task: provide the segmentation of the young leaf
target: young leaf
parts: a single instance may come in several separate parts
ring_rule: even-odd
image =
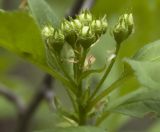
[[[59,25],[58,19],[56,15],[55,16],[54,12],[45,1],[46,0],[28,0],[28,3],[32,14],[39,26],[42,27],[47,24],[51,24],[55,27],[58,27]]]

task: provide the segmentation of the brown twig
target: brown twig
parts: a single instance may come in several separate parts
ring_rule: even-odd
[[[0,85],[0,96],[2,96],[12,103],[13,104],[14,104],[17,109],[18,113],[19,116],[23,115],[25,110],[25,105],[23,101],[23,99],[22,99],[15,94],[13,93],[14,92],[9,90],[9,89],[2,85]]]
[[[48,93],[53,93],[52,88],[52,81],[53,81],[52,77],[48,74],[46,74],[43,81],[41,86],[39,90],[38,90],[36,94],[27,108],[23,116],[22,117],[21,119],[20,117],[19,123],[18,132],[27,132],[29,128],[28,128],[33,116],[33,115],[39,106],[42,101],[42,100],[46,99],[50,99],[51,100],[53,96],[51,96],[47,93],[50,92]]]

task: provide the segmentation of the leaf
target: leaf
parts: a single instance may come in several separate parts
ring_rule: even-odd
[[[53,24],[54,27],[58,27],[59,26],[59,22],[57,17],[55,13],[54,15],[54,12],[45,1],[46,0],[28,0],[28,3],[32,14],[39,26],[42,27],[46,24]]]
[[[132,59],[136,60],[147,61],[154,61],[154,62],[156,61],[160,61],[160,40],[158,40],[156,41],[146,45],[142,48],[134,55]]]
[[[132,93],[118,99],[114,102],[113,102],[108,106],[107,110],[115,112],[117,112],[132,116],[138,117],[142,117],[146,115],[146,114],[153,113],[151,114],[160,116],[160,99],[159,92],[160,94],[160,89],[152,89],[144,87],[142,88],[141,88]]]
[[[135,56],[130,59],[125,59],[125,62],[130,66],[125,69],[126,75],[126,76],[131,75],[131,76],[135,76],[143,88],[141,88],[130,93],[122,97],[117,98],[116,101],[114,101],[110,102],[110,106],[108,106],[107,110],[114,110],[115,112],[119,112],[125,114],[138,117],[142,117],[148,113],[153,112],[157,115],[159,116],[160,114],[160,95],[159,97],[160,91],[160,63],[159,59],[160,53],[160,41],[156,41],[152,43],[147,45],[138,51]]]
[[[155,88],[160,88],[160,61],[159,63],[155,62],[146,62],[138,61],[127,59],[126,61],[130,66],[132,68],[132,72],[134,72],[134,73],[141,85],[146,86],[144,87]]]
[[[86,127],[74,127],[60,128],[53,128],[52,130],[48,130],[36,131],[34,132],[106,132],[106,131],[100,128],[94,127],[84,126]]]
[[[55,70],[50,68],[47,63],[45,49],[41,36],[40,32],[37,26],[31,16],[30,17],[27,13],[21,12],[0,12],[0,47],[4,47],[3,48],[16,54],[21,57],[26,59],[31,62],[35,64],[45,71],[46,71],[52,75],[56,78],[62,81],[64,84],[69,85],[69,83],[60,75]]]
[[[125,65],[125,70],[126,74],[135,74],[138,80],[143,86],[153,88],[159,88],[160,86],[160,68],[160,40],[153,42],[147,45],[142,48],[130,59],[125,59],[125,62],[127,62],[129,66]]]
[[[34,63],[42,67],[47,67],[45,55],[45,50],[43,42],[41,38],[41,36],[40,32],[33,19],[27,13],[21,12],[0,12],[0,36],[0,47],[2,47]]]

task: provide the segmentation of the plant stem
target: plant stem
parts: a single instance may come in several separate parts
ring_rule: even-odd
[[[51,97],[45,97],[47,96],[47,92],[53,92],[51,91],[52,89],[52,82],[53,80],[51,76],[47,74],[44,79],[42,85],[39,90],[34,97],[30,104],[25,111],[21,118],[20,117],[19,126],[17,132],[26,132],[28,131],[28,127],[30,123],[33,116],[33,115],[42,101],[42,100],[48,98],[46,99],[51,98],[50,100],[53,98]]]
[[[87,111],[89,111],[101,100],[108,95],[119,86],[129,78],[132,76],[129,74],[128,74],[126,75],[123,76],[123,75],[109,87],[107,88],[103,91],[92,101],[90,103],[87,109]]]
[[[116,57],[112,59],[112,60],[109,66],[106,70],[102,78],[96,87],[95,90],[89,100],[93,100],[91,99],[95,97],[95,96],[99,91],[102,85],[109,74],[116,60],[118,53],[118,52],[120,48],[120,44],[117,44],[116,52],[115,53]]]
[[[96,120],[96,124],[94,125],[99,126],[102,122],[103,120],[104,122],[104,118],[105,119],[111,114],[109,113],[111,112],[107,111],[105,112]]]

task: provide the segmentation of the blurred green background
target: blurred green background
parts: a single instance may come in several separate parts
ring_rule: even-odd
[[[92,9],[93,14],[97,16],[102,16],[103,14],[107,14],[108,21],[110,26],[107,34],[103,36],[99,43],[95,46],[92,53],[96,56],[96,62],[97,66],[104,64],[106,59],[107,54],[107,50],[111,50],[115,47],[115,42],[110,34],[112,27],[116,22],[119,16],[124,13],[132,12],[134,17],[135,25],[135,29],[134,33],[128,40],[124,42],[122,47],[120,51],[119,58],[128,57],[133,55],[139,48],[148,43],[160,39],[160,0],[96,0],[94,5]],[[42,80],[45,73],[39,69],[35,66],[27,62],[13,54],[1,48],[0,49],[0,83],[5,84],[5,85],[27,101],[29,101],[33,95],[36,89]],[[122,116],[117,114],[113,114],[110,118],[104,121],[108,123],[108,126],[101,126],[109,128],[111,132],[160,132],[160,122],[158,119],[154,119],[146,117],[142,119],[129,118],[126,116]],[[2,97],[0,97],[0,131],[5,132],[9,132],[15,127],[16,121],[15,123],[16,112],[15,108],[8,102]],[[52,128],[57,120],[62,121],[53,112],[49,110],[48,105],[44,102],[38,110],[35,118],[34,125],[34,129],[39,129]],[[67,13],[73,4],[74,0],[46,0],[55,11],[61,19]],[[0,8],[10,11],[17,10],[19,6],[20,0],[0,0]],[[120,65],[115,65],[115,67],[112,73],[113,73],[105,84],[108,85],[117,78],[119,74],[121,69],[121,65],[117,62]],[[129,87],[134,87],[133,82],[129,82]],[[7,127],[9,123],[10,127]]]

